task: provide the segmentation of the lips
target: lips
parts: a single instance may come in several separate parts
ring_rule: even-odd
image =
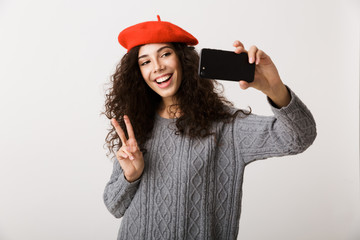
[[[166,81],[169,80],[172,74],[166,74],[168,75],[164,75],[155,79],[156,82],[160,84],[161,83]]]
[[[155,81],[158,87],[163,88],[165,88],[169,86],[171,82],[173,74],[165,74],[161,76],[160,76],[155,79]]]

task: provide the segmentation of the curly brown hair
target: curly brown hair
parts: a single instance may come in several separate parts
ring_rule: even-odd
[[[172,106],[175,110],[180,109],[182,115],[176,120],[176,125],[177,129],[175,133],[189,136],[190,138],[199,137],[206,137],[214,134],[211,130],[212,123],[220,121],[229,122],[233,120],[239,112],[249,115],[251,111],[238,110],[233,113],[229,112],[229,107],[234,105],[222,95],[223,91],[223,86],[214,80],[202,78],[198,75],[199,55],[194,47],[190,47],[183,43],[171,43],[182,67],[182,81],[176,96],[177,104]],[[111,87],[107,90],[104,114],[110,119],[115,117],[127,136],[125,124],[123,118],[124,115],[128,115],[131,121],[138,144],[144,152],[143,145],[150,136],[153,128],[156,114],[162,100],[162,98],[150,88],[142,77],[138,63],[138,54],[141,46],[136,46],[124,55],[117,67],[115,73],[111,76],[110,83]],[[105,140],[109,151],[108,155],[121,147],[121,142],[114,128],[110,128]]]

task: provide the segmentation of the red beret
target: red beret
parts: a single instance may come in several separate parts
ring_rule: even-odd
[[[181,42],[185,43],[189,45],[194,45],[198,44],[198,40],[193,36],[189,33],[181,28],[169,22],[161,21],[159,15],[157,15],[158,21],[153,21],[143,22],[129,27],[120,32],[118,39],[119,43],[129,51],[131,49],[136,46],[151,43],[177,42]]]

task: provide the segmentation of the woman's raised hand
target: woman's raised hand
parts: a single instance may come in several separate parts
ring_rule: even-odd
[[[247,52],[249,59],[249,63],[256,63],[254,81],[250,83],[243,81],[239,81],[240,88],[245,89],[252,87],[263,92],[265,94],[279,107],[287,106],[291,99],[291,97],[286,87],[281,80],[276,67],[269,56],[263,51],[259,49],[255,46],[251,46],[248,51],[245,49],[243,44],[237,40],[232,44],[235,48],[235,53]]]
[[[144,162],[143,155],[138,146],[130,120],[127,115],[124,115],[124,119],[129,138],[127,140],[123,130],[120,126],[116,119],[112,118],[111,122],[115,129],[122,143],[122,147],[117,151],[116,156],[122,169],[123,169],[124,175],[128,182],[132,182],[140,178],[144,169]]]

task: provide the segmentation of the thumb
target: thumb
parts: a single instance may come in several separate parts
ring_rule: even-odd
[[[239,83],[241,89],[245,90],[250,87],[249,83],[245,81],[241,80]]]

